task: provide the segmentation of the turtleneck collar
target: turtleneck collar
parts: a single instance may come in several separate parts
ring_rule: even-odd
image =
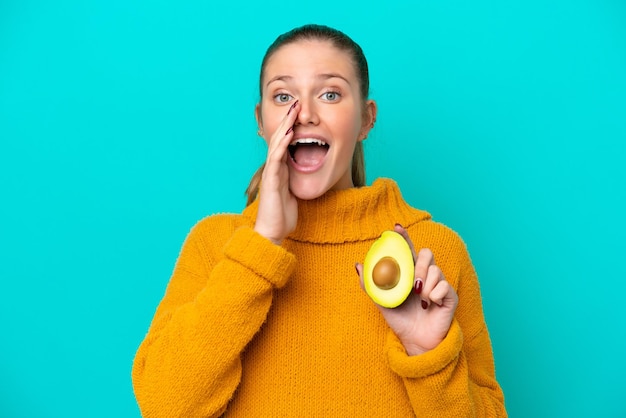
[[[298,200],[298,222],[296,228],[287,238],[292,240],[320,244],[353,242],[378,238],[384,230],[392,229],[397,222],[407,228],[420,220],[430,219],[430,215],[426,212],[412,208],[403,199],[397,184],[391,179],[379,178],[370,186],[333,191],[329,191],[317,199],[309,200]],[[243,215],[251,218],[253,223],[258,210],[258,199],[244,210]]]

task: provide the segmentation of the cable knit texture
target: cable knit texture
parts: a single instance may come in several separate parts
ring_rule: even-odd
[[[259,202],[254,202],[239,215],[223,214],[203,218],[190,232],[180,254],[171,279],[148,333],[136,354],[132,375],[135,394],[144,417],[434,417],[506,417],[502,392],[496,380],[491,344],[484,320],[477,277],[463,242],[452,230],[431,220],[430,215],[405,203],[394,181],[380,178],[368,187],[329,192],[314,201],[299,201],[298,227],[279,247],[253,231]],[[435,349],[418,356],[409,356],[372,301],[360,288],[354,264],[362,261],[374,240],[398,223],[407,229],[417,249],[430,248],[446,278],[458,292],[459,304],[448,335]]]

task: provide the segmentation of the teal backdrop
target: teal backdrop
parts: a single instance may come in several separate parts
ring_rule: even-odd
[[[244,2],[108,0],[0,0],[0,417],[140,417],[130,380],[131,363],[166,286],[181,245],[190,228],[203,217],[218,212],[239,212],[245,204],[243,192],[250,177],[264,158],[265,144],[257,137],[253,111],[258,95],[258,68],[265,49],[278,34],[303,23],[325,23],[345,31],[363,46],[371,65],[371,95],[380,105],[377,125],[365,144],[369,181],[381,176],[396,178],[406,199],[463,235],[479,273],[487,322],[492,336],[497,372],[511,417],[626,417],[625,224],[626,136],[626,2],[618,0],[473,0],[344,2]]]

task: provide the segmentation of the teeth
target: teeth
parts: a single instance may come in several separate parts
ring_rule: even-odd
[[[318,139],[312,138],[301,138],[292,142],[290,145],[305,144],[316,144],[320,146],[325,146],[326,144],[325,142]]]

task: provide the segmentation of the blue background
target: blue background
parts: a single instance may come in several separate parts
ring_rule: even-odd
[[[379,104],[378,124],[366,142],[369,181],[380,176],[396,178],[410,204],[430,211],[435,219],[456,229],[466,240],[481,280],[485,311],[492,338],[498,376],[512,417],[626,417],[623,380],[626,373],[625,279],[626,79],[626,3],[618,0],[563,0],[364,2],[242,2],[107,0],[0,0],[0,417],[139,417],[130,379],[131,362],[166,286],[184,237],[196,221],[215,212],[239,212],[245,204],[243,192],[251,175],[264,158],[265,145],[257,136],[253,110],[258,97],[258,68],[265,49],[278,34],[306,22],[325,23],[345,31],[363,46],[371,65],[371,95]]]

